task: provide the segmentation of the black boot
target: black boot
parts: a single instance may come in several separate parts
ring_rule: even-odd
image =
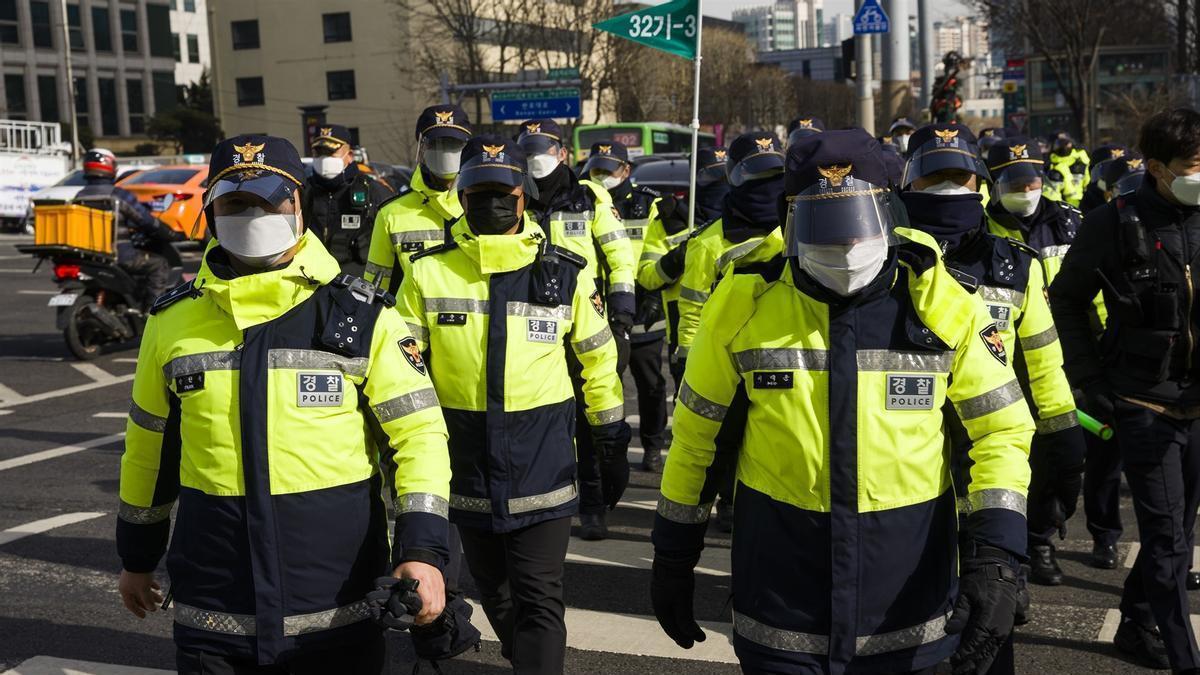
[[[641,463],[641,467],[643,471],[655,473],[660,473],[663,469],[663,459],[659,450],[648,450],[644,450],[644,455]]]
[[[1102,544],[1103,543],[1095,542],[1090,557],[1090,562],[1091,566],[1101,569],[1115,569],[1117,565],[1117,551],[1115,546]]]
[[[1053,545],[1035,545],[1030,548],[1030,575],[1029,580],[1033,583],[1040,585],[1054,586],[1062,584],[1063,579],[1063,573],[1057,562]]]
[[[1189,570],[1186,577],[1186,588],[1190,591],[1200,589],[1200,572]]]
[[[1161,635],[1157,629],[1146,628],[1134,621],[1122,618],[1114,638],[1114,643],[1118,650],[1135,662],[1148,668],[1163,669],[1169,668],[1169,662]]]
[[[604,540],[607,536],[607,531],[604,514],[580,514],[581,527],[580,528],[580,538],[584,540],[591,541]]]

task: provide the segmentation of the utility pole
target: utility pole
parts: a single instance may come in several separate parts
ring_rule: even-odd
[[[859,125],[874,137],[875,131],[874,99],[872,83],[873,77],[873,55],[871,45],[872,35],[868,34],[855,35],[856,87]]]
[[[72,167],[78,167],[80,155],[80,147],[76,98],[72,61],[72,51],[69,32],[66,0],[61,0],[60,5],[62,47],[65,63],[65,74],[68,93],[68,114],[71,121],[72,139]]]
[[[911,105],[911,72],[910,43],[908,26],[909,6],[908,0],[883,0],[883,5],[890,20],[890,31],[882,35],[881,92],[883,105],[882,110],[888,121],[898,116],[907,116]]]
[[[918,4],[919,25],[921,86],[920,97],[917,107],[921,109],[929,109],[935,73],[934,38],[933,19],[928,0],[917,0]]]

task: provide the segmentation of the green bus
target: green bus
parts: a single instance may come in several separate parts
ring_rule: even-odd
[[[581,162],[585,160],[593,143],[606,140],[612,140],[622,143],[627,149],[631,159],[639,156],[669,153],[691,153],[691,128],[683,125],[661,122],[635,122],[595,125],[581,125],[574,129],[573,140],[576,162]],[[699,147],[715,144],[715,137],[712,133],[699,132]]]

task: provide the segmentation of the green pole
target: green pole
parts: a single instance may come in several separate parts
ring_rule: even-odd
[[[1109,425],[1103,423],[1089,415],[1085,412],[1077,409],[1076,413],[1079,420],[1084,429],[1105,441],[1110,440],[1114,434],[1113,428]]]

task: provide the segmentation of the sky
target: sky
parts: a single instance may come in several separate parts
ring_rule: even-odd
[[[744,7],[751,7],[771,4],[774,0],[703,0],[703,6],[704,14],[729,19],[733,9]],[[930,0],[929,5],[933,6],[934,15],[936,19],[951,16],[969,14],[967,9],[960,0]],[[824,0],[824,16],[829,17],[840,13],[851,14],[859,3],[852,0]],[[915,15],[917,6],[916,0],[909,0],[909,12]]]

